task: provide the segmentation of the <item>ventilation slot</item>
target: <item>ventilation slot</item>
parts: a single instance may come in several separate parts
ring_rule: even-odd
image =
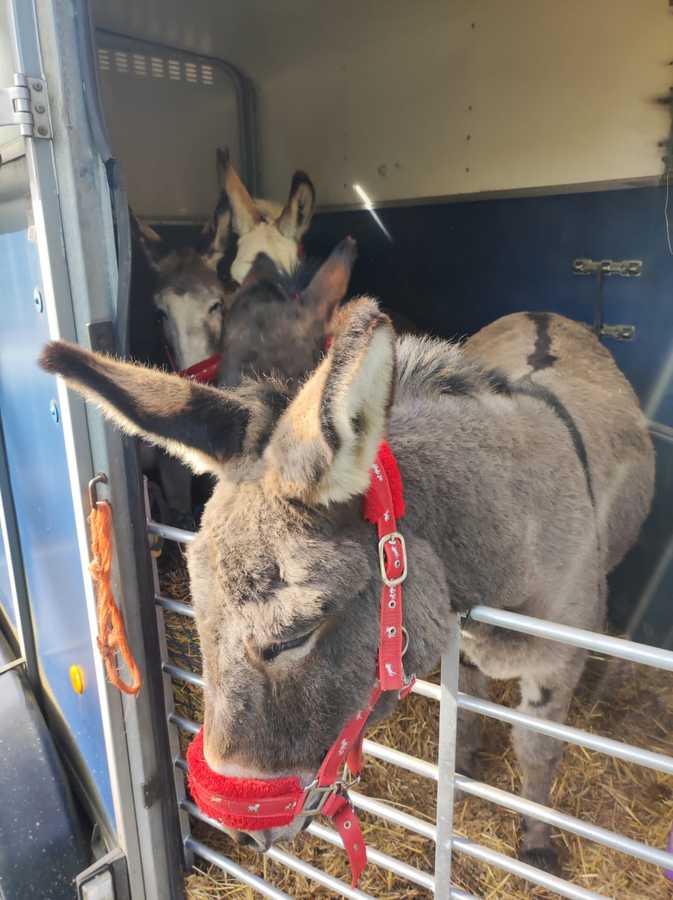
[[[105,47],[98,47],[97,52],[98,64],[101,71],[115,71],[125,75],[130,74],[143,78],[150,76],[157,79],[167,78],[173,81],[182,81],[192,84],[200,84],[212,87],[215,83],[215,68],[211,65],[158,56],[150,56],[140,53],[130,53]]]

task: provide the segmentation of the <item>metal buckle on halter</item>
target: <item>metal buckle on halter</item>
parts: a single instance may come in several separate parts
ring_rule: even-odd
[[[403,535],[396,531],[385,535],[379,540],[378,547],[381,576],[385,586],[394,587],[402,583],[406,579],[408,572],[407,568],[406,545]],[[389,543],[393,544],[399,540],[401,553],[400,554],[402,569],[401,574],[391,579],[387,574],[386,567],[385,547]]]
[[[356,785],[360,782],[360,776],[352,776],[346,769],[346,778],[335,781],[332,785],[319,786],[316,778],[306,789],[306,798],[303,806],[298,815],[309,817],[320,815],[330,795],[341,793],[346,794],[348,789]],[[307,805],[317,793],[321,795],[317,806],[312,809],[306,809]]]
[[[330,785],[319,787],[316,779],[312,784],[308,786],[305,800],[299,815],[309,817],[320,815],[323,808],[330,796],[338,791],[340,787],[340,782],[336,782]],[[306,808],[316,794],[321,796],[317,806],[311,809]]]

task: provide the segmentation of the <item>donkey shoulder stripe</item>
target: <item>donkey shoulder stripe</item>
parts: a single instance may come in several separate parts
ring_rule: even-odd
[[[595,496],[586,446],[579,428],[565,405],[550,389],[527,378],[511,384],[513,393],[531,397],[539,400],[546,404],[557,416],[566,427],[572,440],[575,451],[582,466],[587,486],[587,490],[593,507],[596,508]]]
[[[536,330],[536,336],[534,348],[532,352],[527,358],[527,363],[532,367],[533,371],[538,371],[552,366],[558,360],[557,356],[551,353],[551,337],[550,333],[551,317],[550,313],[542,313],[528,312],[527,316],[535,326]]]

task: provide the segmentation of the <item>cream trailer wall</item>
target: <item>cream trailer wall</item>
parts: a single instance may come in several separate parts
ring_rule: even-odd
[[[285,3],[260,0],[221,3],[154,0],[139,7],[133,0],[96,1],[97,25],[225,59],[241,68],[253,80],[258,98],[261,186],[266,196],[284,197],[291,171],[301,165],[317,183],[321,207],[354,204],[353,182],[360,182],[375,200],[388,201],[607,182],[628,182],[662,174],[660,141],[668,135],[667,109],[654,101],[670,90],[673,17],[665,0],[568,0],[562,4],[551,0],[426,0],[346,0],[338,4],[295,0]],[[219,133],[225,143],[233,119],[226,109],[219,124],[212,103],[203,103],[203,128],[198,128],[198,109],[184,121],[180,101],[150,111],[160,124],[167,116],[181,150],[155,160],[153,169],[160,184],[166,179],[164,164],[174,168],[171,199],[180,215],[205,214],[214,179],[206,138]],[[138,152],[128,138],[129,109],[138,98],[137,77],[129,74],[125,96],[118,93],[109,121],[132,182],[140,180]],[[175,169],[182,162],[185,192],[175,182]],[[158,203],[146,212],[168,212]],[[193,209],[195,189],[201,209]]]

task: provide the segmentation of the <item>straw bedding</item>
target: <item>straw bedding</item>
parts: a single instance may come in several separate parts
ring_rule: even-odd
[[[673,778],[578,747],[567,746],[553,789],[552,807],[648,844],[664,848],[673,819]],[[572,705],[569,722],[577,727],[673,756],[673,675],[621,661],[592,656]],[[673,887],[658,868],[562,831],[553,838],[562,859],[562,875],[581,886],[618,900],[662,900],[673,895]],[[429,761],[436,762],[438,730],[437,703],[412,694],[390,719],[368,733],[371,738]],[[360,791],[433,822],[435,809],[435,783],[367,757]],[[517,850],[518,816],[477,798],[458,799],[454,812],[455,832],[513,857]],[[458,854],[454,855],[452,880],[470,893],[491,900],[538,900],[558,896]],[[332,893],[256,853],[237,847],[226,836],[192,822],[195,835],[296,898],[331,897]],[[367,844],[431,874],[435,847],[424,838],[361,813]],[[484,718],[480,780],[513,792],[519,792],[519,775],[508,737],[508,725]],[[197,858],[197,869],[185,878],[188,900],[252,899],[256,893]],[[350,878],[344,851],[302,834],[288,849],[292,854],[348,882]],[[182,617],[166,614],[169,652],[177,664],[200,672],[200,651],[194,623]],[[429,892],[370,864],[358,886],[366,893],[387,900],[431,897]],[[176,711],[190,718],[202,721],[201,693],[188,685],[175,685]],[[181,600],[190,600],[185,567],[173,563],[162,575],[164,593]],[[517,702],[517,683],[505,682],[493,685],[492,700],[512,706]]]

